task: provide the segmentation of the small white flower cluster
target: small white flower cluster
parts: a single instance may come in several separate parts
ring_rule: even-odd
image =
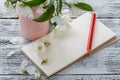
[[[46,49],[46,48],[43,42],[38,42],[40,43],[37,43],[33,45],[35,47],[33,47],[35,52],[38,53],[44,53]]]
[[[29,61],[26,59],[24,59],[21,63],[21,72],[28,75],[32,72],[29,70],[31,70]],[[37,70],[35,69],[34,77],[38,80],[40,79],[41,75],[41,73]]]
[[[33,19],[34,18],[32,9],[28,6],[23,5],[20,1],[18,4],[18,8],[19,10],[18,11],[20,16],[29,17],[27,18]]]
[[[78,12],[79,12],[80,9],[74,6],[70,6],[72,7],[70,9],[66,9],[62,10],[62,14],[58,16],[58,15],[53,17],[51,20],[51,23],[55,23],[59,26],[64,26],[62,25],[68,26],[68,23],[72,21],[71,17],[69,17],[73,15],[71,14],[74,14]],[[83,0],[66,0],[66,2],[70,4],[74,4],[79,2],[83,2]]]
[[[34,17],[33,12],[33,8],[32,8],[29,6],[25,5],[21,2],[17,2],[16,7],[16,9],[18,9],[16,12],[15,9],[13,5],[11,5],[11,3],[7,1],[5,1],[5,7],[7,7],[7,11],[9,11],[9,13],[14,14],[12,13],[18,12],[20,16],[29,17],[27,18],[33,19]],[[44,3],[44,4],[39,5],[37,8],[36,12],[40,14],[40,15],[44,13],[46,10],[47,9],[42,8],[48,3]],[[58,16],[52,17],[54,18],[50,21],[54,22],[54,19],[58,21],[57,22],[58,25],[61,24],[62,20],[61,22],[62,19],[61,18],[63,17],[64,13],[61,13],[63,14]],[[83,2],[83,0],[66,0],[66,2],[70,4],[74,4],[79,2]],[[70,9],[72,13],[75,13],[79,11],[79,9],[77,7],[73,6],[72,5]],[[56,6],[56,4],[53,5]],[[64,11],[65,10],[61,11],[64,12]],[[65,14],[64,18],[66,16]],[[68,18],[68,15],[67,16]]]
[[[44,4],[41,4],[36,11],[37,13],[42,14],[47,10],[43,8],[44,6]]]
[[[31,19],[33,19],[34,18],[33,13],[34,11],[32,7],[31,9],[31,7],[26,5],[22,5],[22,3],[19,3],[18,7],[20,10],[18,11],[20,11],[19,15],[22,16],[27,17]],[[42,4],[40,5],[34,8],[36,8],[36,11],[35,12],[41,15],[47,10],[43,8],[46,4]]]
[[[51,44],[50,42],[43,40],[45,41],[40,41],[37,43],[33,45],[33,50],[34,50],[36,54],[38,54],[41,59],[41,64],[47,63],[47,59],[45,55],[44,56],[45,52],[46,50],[47,52],[47,47],[48,49]]]
[[[41,80],[40,78],[41,74],[36,70],[34,75],[36,79]]]
[[[5,10],[9,12],[8,13],[14,14],[16,11],[19,15],[20,16],[27,17],[31,19],[35,18],[34,17],[33,12],[33,8],[32,8],[29,6],[25,5],[21,2],[17,2],[16,7],[15,9],[13,5],[12,6],[10,2],[6,1],[5,0],[4,4],[7,10]],[[42,14],[47,10],[42,7],[46,4],[41,4],[40,6],[36,7],[37,9],[36,8],[36,13]]]
[[[66,10],[63,10],[61,15],[57,16],[54,16],[51,20],[52,25],[53,23],[56,23],[56,25],[60,26],[60,27],[64,25],[67,26],[69,22],[73,21],[72,20],[70,16],[71,16],[70,11],[69,9],[64,9]],[[55,25],[53,25],[53,26],[54,26]]]
[[[46,41],[45,42],[39,41],[39,42],[33,45],[34,47],[35,45],[35,49],[33,50],[38,51],[35,53],[45,53],[45,50],[52,44],[50,42]],[[36,47],[37,47],[37,48],[36,49]]]
[[[6,11],[9,13],[14,14],[15,13],[15,9],[11,4],[10,6],[11,3],[7,1],[5,1],[4,4],[6,8]]]
[[[32,19],[37,22],[43,22],[49,20],[51,20],[52,24],[56,25],[54,26],[62,24],[62,25],[64,24],[65,26],[68,21],[69,23],[69,21],[70,17],[69,19],[68,14],[64,14],[63,12],[63,8],[66,7],[70,10],[70,13],[74,13],[73,14],[77,12],[77,14],[80,9],[88,11],[93,11],[93,8],[88,4],[83,2],[83,0],[40,0],[42,1],[34,0],[6,0],[5,2],[5,6],[10,10],[18,9],[18,12],[20,16],[28,17],[28,18]],[[38,13],[39,17],[38,17],[33,13]]]

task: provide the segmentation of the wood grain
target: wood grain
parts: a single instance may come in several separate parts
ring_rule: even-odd
[[[28,61],[29,64],[27,68],[29,72],[32,75],[23,75],[20,70],[21,68],[20,66],[22,61],[26,58],[20,50],[20,48],[26,44],[28,44],[30,41],[24,39],[21,34],[20,32],[19,23],[17,19],[13,19],[14,14],[9,15],[8,13],[2,4],[1,6],[0,4],[0,80],[35,80],[34,75],[35,67],[30,63],[32,62]],[[113,44],[91,56],[88,58],[84,59],[77,63],[73,65],[59,73],[47,79],[46,78],[42,76],[42,80],[119,80],[120,78],[120,40]],[[97,18],[110,28],[112,30],[117,33],[117,35],[120,39],[120,9],[119,11],[120,5],[120,0],[86,0],[84,1],[90,4],[94,7],[94,9],[98,16]],[[21,43],[19,43],[16,45],[10,42],[11,40],[16,39],[16,38],[21,39]],[[15,50],[16,51],[14,55],[10,57],[5,56],[10,52]],[[81,12],[76,13],[75,17],[84,13],[84,11],[79,11]],[[4,1],[5,0],[0,0],[0,3],[3,3]],[[12,18],[12,19],[8,19],[11,18]]]
[[[48,79],[42,76],[41,79],[44,80],[119,80],[120,79],[120,75],[57,75],[53,76],[49,78]],[[34,75],[1,75],[0,78],[0,80],[35,80]]]
[[[20,65],[22,60],[26,58],[21,51],[18,50],[13,57],[9,57],[9,58],[6,56],[10,51],[19,49],[24,45],[30,42],[24,39],[23,38],[20,33],[18,25],[18,21],[16,20],[10,19],[12,20],[1,19],[0,21],[1,25],[0,30],[0,55],[0,64],[3,66],[0,66],[0,74],[23,74],[20,71]],[[120,64],[119,55],[118,55],[120,51],[120,40],[118,41],[112,45],[100,51],[86,59],[84,59],[81,61],[70,67],[59,73],[57,74],[113,74],[111,73],[119,74],[120,72],[120,68],[119,70]],[[120,23],[119,24],[120,20],[118,19],[99,19],[104,23],[111,29],[116,32],[118,37],[120,37],[119,27]],[[9,41],[15,38],[17,38],[22,39],[22,43],[17,44],[19,45],[15,45]],[[35,69],[33,65],[31,64],[30,63],[30,68],[32,68],[31,70],[31,74],[33,74]]]
[[[48,79],[50,80],[119,80],[120,78],[120,76],[118,75],[61,75],[59,76],[55,76]]]

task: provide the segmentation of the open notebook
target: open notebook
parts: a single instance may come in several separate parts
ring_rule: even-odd
[[[91,16],[91,14],[89,13],[85,13],[85,14],[72,21],[73,22],[69,23],[69,27],[60,35],[59,34],[55,34],[55,36],[51,38],[50,37],[53,32],[52,32],[41,38],[23,47],[22,50],[27,57],[36,65],[36,67],[48,77],[63,69],[64,68],[80,59],[84,56],[85,56],[86,52],[87,43],[89,31]],[[116,40],[115,33],[108,28],[102,23],[98,20],[96,20],[94,36],[93,40],[92,51],[95,51],[106,46],[106,45],[110,44]],[[46,49],[45,53],[41,53],[37,51],[37,47],[40,43],[41,42],[46,41],[50,41],[51,44],[49,48],[47,49]],[[41,64],[41,57],[46,57],[48,60],[49,61],[45,64]]]

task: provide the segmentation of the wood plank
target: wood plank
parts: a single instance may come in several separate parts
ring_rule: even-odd
[[[120,18],[120,14],[119,16],[120,13],[120,9],[119,11],[120,5],[120,0],[110,0],[112,1],[108,0],[86,0],[84,1],[92,5],[95,11],[98,15],[99,18]],[[0,5],[0,18],[10,18],[14,16],[14,14],[9,15],[6,9],[5,8],[3,2],[4,4],[4,0],[1,0],[0,3],[3,5]],[[80,12],[78,13],[75,14],[78,15],[79,15],[84,13],[85,12],[80,10]]]
[[[120,75],[62,75],[60,76],[54,76],[49,78],[48,80],[119,80],[120,79]]]
[[[32,75],[28,75],[30,76],[26,75],[0,75],[0,80],[35,80],[34,76]]]
[[[118,11],[120,7],[120,0],[83,0],[86,2],[92,5],[94,9],[94,10],[97,14],[99,18],[120,18],[119,14],[120,12],[120,11]]]
[[[15,19],[0,19],[0,36],[10,36],[8,37],[12,36],[10,37],[21,36],[19,37],[23,36],[20,34],[20,26],[19,28],[20,24],[19,26],[19,21]],[[101,21],[106,25],[112,30],[117,33],[117,36],[120,36],[120,31],[119,33],[120,27],[119,28],[120,23],[120,19],[98,19]]]
[[[61,72],[47,79],[46,78],[42,76],[42,80],[120,80],[120,55],[119,57],[120,49],[120,39],[119,41],[104,49],[98,52],[90,57],[86,59],[84,59],[68,68]],[[26,59],[26,58],[21,51],[19,51],[20,48],[24,45],[30,42],[22,38],[22,36],[20,33],[19,28],[19,24],[17,20],[13,20],[9,19],[8,20],[4,19],[0,19],[0,60],[0,80],[35,80],[33,73],[34,73],[35,69],[35,68],[29,61],[29,67],[26,68],[28,68],[31,75],[23,75],[20,70],[21,69],[20,65],[22,60]],[[94,8],[96,13],[98,14],[98,18],[105,24],[110,28],[117,33],[117,36],[120,37],[120,31],[119,33],[120,27],[119,28],[120,22],[120,15],[119,17],[120,11],[119,9],[120,5],[120,0],[85,0],[86,2],[91,4]],[[0,4],[0,18],[12,18],[14,14],[13,15],[9,15],[6,11],[2,4],[1,6]],[[22,43],[20,43],[16,45],[9,41],[16,38],[18,38],[22,39]],[[18,50],[14,55],[8,58],[6,55],[13,50]],[[75,16],[77,15],[77,16],[82,14],[85,12],[81,10],[79,14],[78,12]],[[0,3],[3,3],[4,0],[1,0]],[[114,74],[116,75],[111,75]]]
[[[30,41],[23,39],[20,33],[18,25],[19,25],[18,21],[17,20],[9,19],[8,20],[4,19],[0,19],[0,55],[1,53],[0,58],[0,74],[22,74],[20,70],[21,69],[20,65],[22,61],[22,60],[26,59],[26,58],[21,51],[19,51],[19,49]],[[77,63],[64,70],[57,74],[120,74],[120,55],[119,57],[120,49],[120,39],[119,41],[115,43],[109,47],[106,48],[89,57],[89,58],[84,59]],[[120,27],[119,28],[120,23],[120,19],[99,19],[111,29],[116,32],[118,37],[120,37],[120,31],[119,33]],[[30,73],[33,74],[35,70],[35,67],[30,63],[28,68]],[[15,38],[21,39],[21,43],[19,43],[16,45],[10,42],[13,39],[17,39]],[[6,55],[10,52],[14,50],[18,50],[12,57],[7,57]]]
[[[120,79],[120,75],[56,75],[49,78],[46,78],[42,76],[41,77],[42,80],[119,80]],[[35,80],[34,75],[0,75],[0,80]]]

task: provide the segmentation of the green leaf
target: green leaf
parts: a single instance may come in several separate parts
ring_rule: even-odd
[[[59,7],[60,13],[62,9],[62,0],[59,0],[59,5],[60,9]]]
[[[17,2],[17,0],[7,0],[12,3],[12,4]]]
[[[58,11],[58,13],[61,13],[62,7],[62,0],[59,0]]]
[[[57,3],[58,1],[57,6],[57,10],[56,8],[57,14],[57,16],[60,12],[61,14],[62,6],[62,0],[58,0]]]
[[[49,6],[46,11],[47,12],[45,12],[37,18],[32,20],[35,20],[33,21],[39,22],[43,22],[48,20],[52,18],[55,10],[54,3],[54,2],[55,1],[51,0],[49,4]]]
[[[47,5],[46,7],[46,5],[41,8],[46,9],[50,6]]]
[[[70,8],[73,6],[69,3],[65,2],[63,3]]]
[[[10,5],[12,5],[17,3],[17,0],[6,0],[12,4]],[[16,6],[15,4],[14,7]]]
[[[89,4],[83,3],[82,2],[80,3],[75,4],[75,6],[81,9],[89,11],[93,11],[92,5],[91,7]]]
[[[33,6],[37,6],[45,2],[47,0],[32,0],[26,1],[28,0],[22,0],[22,2],[26,5],[33,7]]]

